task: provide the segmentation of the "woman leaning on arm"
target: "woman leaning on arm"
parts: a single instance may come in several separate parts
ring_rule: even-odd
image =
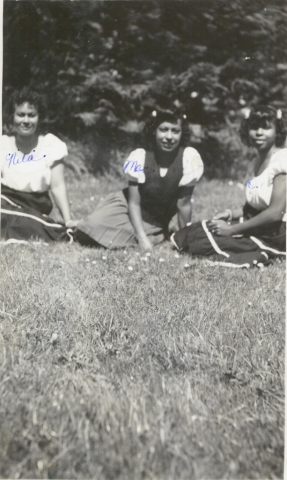
[[[188,146],[189,134],[186,115],[176,109],[171,110],[158,108],[152,112],[146,123],[145,130],[145,146],[132,151],[125,163],[123,169],[129,183],[128,188],[110,195],[96,209],[92,214],[78,224],[78,228],[75,234],[79,242],[95,246],[103,246],[109,249],[123,248],[129,246],[139,246],[142,251],[152,250],[154,246],[169,237],[169,223],[173,216],[177,213],[179,227],[185,227],[191,220],[191,197],[195,185],[203,173],[203,164],[199,154],[194,148]]]

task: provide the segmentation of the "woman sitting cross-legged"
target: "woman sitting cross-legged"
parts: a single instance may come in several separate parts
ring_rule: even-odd
[[[181,251],[196,255],[217,255],[224,266],[247,267],[255,265],[261,265],[280,255],[286,255],[286,184],[287,162],[287,150],[284,146],[286,135],[286,129],[282,116],[281,110],[276,110],[270,106],[260,106],[252,109],[242,122],[240,132],[243,143],[256,148],[258,153],[254,166],[254,177],[247,182],[246,191],[246,202],[244,206],[217,214],[212,220],[199,222],[179,230],[171,238],[174,245]]]
[[[100,245],[109,249],[113,249],[139,245],[143,251],[151,250],[154,245],[164,240],[169,234],[168,229],[170,221],[177,211],[179,227],[184,227],[191,219],[191,196],[195,185],[203,173],[203,164],[199,154],[194,148],[185,145],[189,137],[188,124],[185,116],[179,111],[163,110],[157,109],[151,114],[146,124],[145,131],[148,144],[147,148],[138,148],[131,153],[125,163],[123,169],[129,183],[128,188],[116,193],[110,194],[103,203],[98,206],[94,212],[85,219],[79,222],[75,235],[78,241],[83,244]]]
[[[40,95],[25,88],[20,92],[16,92],[10,100],[10,115],[12,119],[12,135],[3,135],[1,139],[1,238],[7,242],[21,242],[29,240],[42,240],[46,242],[59,241],[72,241],[70,227],[75,227],[77,222],[71,219],[69,204],[65,185],[63,157],[67,155],[67,149],[66,144],[53,134],[42,135],[39,131],[39,121],[43,111],[43,101]],[[47,216],[52,210],[52,204],[49,194],[50,189],[66,225],[57,223]]]

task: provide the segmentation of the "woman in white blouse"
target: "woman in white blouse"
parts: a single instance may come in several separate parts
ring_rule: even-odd
[[[66,144],[53,134],[40,135],[39,130],[39,122],[43,107],[42,97],[26,88],[14,94],[11,99],[10,105],[12,124],[12,135],[3,135],[1,139],[1,235],[4,240],[15,241],[33,239],[41,239],[46,241],[67,240],[71,238],[67,233],[66,227],[75,227],[77,222],[71,219],[70,211],[64,176],[64,169],[63,158],[68,154]],[[56,203],[63,218],[65,225],[56,223],[48,217],[52,209],[52,204],[49,194],[49,190],[51,191]]]
[[[183,227],[191,221],[191,197],[195,184],[203,174],[203,164],[199,154],[195,149],[185,145],[189,139],[188,123],[185,115],[178,110],[169,110],[157,109],[152,112],[145,126],[146,140],[145,148],[135,149],[129,156],[124,165],[123,170],[129,182],[129,186],[122,191],[109,195],[103,203],[98,206],[94,212],[85,219],[79,222],[76,237],[81,243],[104,246],[109,249],[113,249],[139,245],[143,251],[151,250],[154,245],[164,240],[169,234],[169,224],[172,217],[177,213],[179,227]]]
[[[286,128],[282,116],[281,110],[277,110],[270,106],[260,106],[249,111],[242,122],[240,131],[242,142],[257,149],[258,155],[254,165],[254,177],[247,182],[246,189],[246,205],[235,209],[228,209],[218,214],[208,222],[204,221],[178,232],[172,237],[172,241],[180,250],[199,255],[209,255],[218,254],[228,266],[249,266],[266,263],[270,258],[279,255],[286,255],[286,184],[287,162],[287,150],[284,146],[286,138]]]

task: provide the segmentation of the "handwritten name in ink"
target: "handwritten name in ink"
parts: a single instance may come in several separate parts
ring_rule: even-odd
[[[127,160],[123,168],[123,170],[124,172],[129,171],[139,172],[143,172],[146,174],[150,174],[154,172],[155,172],[155,170],[149,171],[145,171],[150,167],[146,166],[143,168],[141,167],[143,166],[136,161],[129,160],[128,162]]]
[[[248,180],[246,184],[247,184],[247,187],[251,189],[258,188],[258,185],[256,185],[256,180],[254,179],[250,179],[252,180]]]
[[[17,154],[17,152],[15,152],[11,154],[9,152],[6,156],[6,159],[8,163],[8,167],[9,169],[11,165],[17,165],[22,163],[33,162],[37,162],[41,160],[46,157],[46,155],[42,155],[44,156],[37,159],[35,159],[33,154],[30,154],[28,157],[27,154],[23,154],[22,158],[16,158]],[[20,151],[18,148],[18,152]],[[35,152],[35,150],[32,151]]]

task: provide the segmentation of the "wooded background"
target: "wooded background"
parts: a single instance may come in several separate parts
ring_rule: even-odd
[[[286,49],[287,27],[287,6],[285,0],[274,0],[270,2],[263,0],[191,0],[187,2],[171,1],[47,1],[4,1],[4,58],[3,101],[4,105],[13,90],[28,85],[47,96],[46,125],[50,132],[87,143],[95,143],[103,149],[134,147],[138,142],[144,119],[157,106],[184,105],[192,126],[191,142],[201,153],[210,175],[236,176],[247,154],[238,137],[238,126],[243,109],[247,105],[267,103],[285,110],[287,91],[287,56]],[[4,125],[9,122],[4,115]]]

